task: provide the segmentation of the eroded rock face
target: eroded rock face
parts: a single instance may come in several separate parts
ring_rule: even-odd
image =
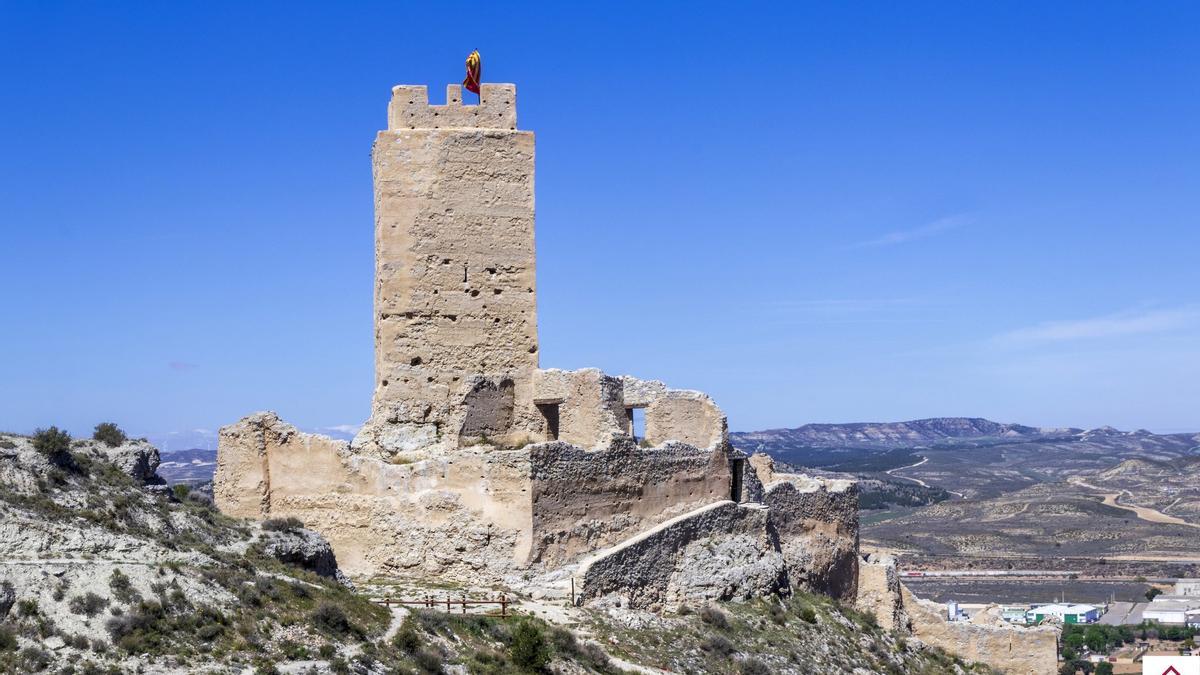
[[[857,492],[849,481],[827,481],[797,477],[795,483],[777,478],[762,504],[737,504],[729,500],[706,506],[673,519],[583,561],[576,576],[582,602],[643,608],[711,600],[742,599],[785,592],[794,587],[852,600],[857,586]]]
[[[887,630],[907,633],[911,631],[910,619],[904,605],[895,557],[874,553],[863,555],[859,565],[857,597],[855,603],[859,610],[873,614],[881,626]]]
[[[1024,627],[1008,624],[1001,619],[998,613],[981,612],[969,621],[947,621],[944,607],[937,603],[919,599],[901,585],[904,605],[911,619],[912,635],[924,642],[941,648],[966,660],[986,664],[1008,675],[1053,675],[1058,669],[1057,657],[1059,629],[1048,626]]]
[[[317,532],[303,528],[285,530],[263,531],[260,541],[264,552],[285,563],[295,565],[313,572],[320,576],[336,579],[349,586],[349,581],[340,570],[333,550],[328,541]]]
[[[103,443],[93,442],[93,447],[106,456],[108,460],[117,466],[124,472],[143,484],[164,484],[163,479],[157,475],[157,469],[160,463],[160,455],[158,449],[145,440],[129,440],[118,447],[110,447]]]

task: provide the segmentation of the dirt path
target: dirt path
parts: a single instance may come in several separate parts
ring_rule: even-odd
[[[1176,517],[1165,514],[1157,510],[1145,507],[1120,503],[1119,498],[1123,495],[1131,495],[1128,490],[1122,490],[1118,492],[1105,492],[1102,488],[1089,484],[1078,478],[1070,478],[1068,482],[1096,491],[1102,498],[1105,505],[1111,506],[1134,512],[1140,519],[1156,523],[1181,525],[1200,529],[1200,525],[1195,524]]]
[[[928,457],[922,456],[921,460],[916,463],[902,467],[898,467],[884,471],[887,475],[904,480],[907,480],[915,483],[922,487],[927,488],[931,487],[928,483],[920,479],[913,477],[894,474],[896,471],[914,468],[922,465],[928,462]],[[962,499],[966,497],[962,493],[946,489],[948,493],[956,496]]]

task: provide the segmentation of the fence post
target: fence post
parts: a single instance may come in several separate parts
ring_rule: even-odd
[[[448,613],[452,613],[451,606],[451,601],[448,595],[446,597],[446,612]]]
[[[574,576],[573,575],[570,577],[571,599],[571,605],[573,606],[576,604],[575,599],[576,596]]]
[[[501,614],[502,618],[507,616],[506,615],[507,600],[506,596],[502,593],[500,598],[501,610]]]

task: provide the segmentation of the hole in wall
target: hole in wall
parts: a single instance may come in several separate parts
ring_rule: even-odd
[[[410,365],[413,366],[417,366],[421,364],[423,360],[419,357],[413,357],[410,361]]]
[[[389,382],[389,381],[385,379],[385,380],[382,381],[382,386],[387,387]]]

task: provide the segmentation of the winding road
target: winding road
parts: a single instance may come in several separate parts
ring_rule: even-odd
[[[918,478],[894,474],[896,471],[918,467],[928,462],[928,457],[922,456],[920,461],[910,465],[890,469],[885,471],[887,475],[900,479],[912,481],[922,487],[928,488],[932,487],[926,482]],[[962,493],[946,489],[947,492],[962,499],[966,498]]]
[[[1160,511],[1146,507],[1119,503],[1119,496],[1124,495],[1132,496],[1128,490],[1122,490],[1118,492],[1105,492],[1103,488],[1092,485],[1076,477],[1070,477],[1067,482],[1096,491],[1098,496],[1102,497],[1103,504],[1134,512],[1139,518],[1148,522],[1181,525],[1200,529],[1200,525],[1195,524],[1176,517],[1165,514]]]

